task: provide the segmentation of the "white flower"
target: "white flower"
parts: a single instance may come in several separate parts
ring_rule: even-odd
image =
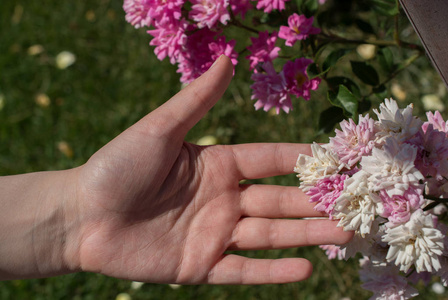
[[[72,53],[68,51],[61,51],[56,57],[56,66],[60,69],[65,69],[75,63],[76,59],[76,56]]]
[[[409,105],[404,109],[399,109],[396,101],[392,99],[385,99],[385,102],[380,105],[380,112],[375,109],[373,110],[378,117],[379,121],[376,123],[380,130],[377,134],[377,142],[382,143],[389,137],[393,137],[402,142],[411,137],[419,131],[423,122],[412,115],[413,111],[413,105]]]
[[[431,215],[425,213],[421,210],[418,210],[411,215],[410,221],[394,228],[388,228],[382,240],[390,245],[386,259],[389,262],[395,261],[395,265],[400,266],[401,271],[407,272],[412,265],[415,265],[417,273],[425,271],[430,272],[439,270],[441,267],[438,256],[442,254],[444,248],[443,241],[444,236],[439,230],[434,228],[433,220]]]
[[[339,197],[335,201],[334,214],[335,218],[340,219],[337,227],[342,227],[346,230],[358,230],[362,237],[370,233],[372,224],[375,219],[376,215],[382,211],[382,204],[379,195],[370,191],[368,187],[368,174],[361,170],[350,178],[345,181],[344,188]]]
[[[390,197],[394,195],[401,195],[412,186],[416,187],[420,185],[419,181],[424,178],[420,171],[414,166],[414,162],[417,152],[416,148],[408,144],[398,144],[394,138],[388,138],[382,149],[376,147],[372,151],[372,155],[363,157],[361,161],[362,170],[370,174],[369,181],[369,189],[376,191],[385,190]]]
[[[328,149],[314,142],[311,146],[313,156],[311,157],[306,155],[300,154],[297,161],[294,171],[299,174],[296,176],[299,177],[301,181],[300,187],[306,192],[317,183],[318,180],[325,178],[337,173],[345,167],[345,165],[339,161],[338,156]]]
[[[371,228],[371,232],[362,236],[359,231],[356,231],[354,237],[347,243],[340,246],[342,250],[345,250],[345,257],[346,261],[348,258],[355,257],[358,252],[366,256],[369,256],[371,260],[380,261],[386,263],[386,259],[388,244],[381,241],[381,238],[385,230],[385,226],[380,224],[385,222],[385,218],[377,217],[372,224]]]

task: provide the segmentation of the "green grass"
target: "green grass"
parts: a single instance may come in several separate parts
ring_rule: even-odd
[[[0,12],[0,97],[4,98],[0,111],[0,176],[45,170],[65,169],[81,165],[98,149],[136,121],[171,97],[180,89],[179,76],[168,61],[159,62],[148,45],[149,37],[144,30],[136,30],[125,22],[120,1],[101,0],[92,2],[84,1],[63,2],[54,0],[35,1],[3,0]],[[55,278],[0,282],[0,299],[114,299],[118,293],[127,292],[135,299],[337,299],[347,297],[354,299],[366,299],[371,295],[360,288],[355,259],[348,262],[328,261],[320,248],[313,248],[243,253],[252,257],[306,257],[312,261],[315,268],[313,276],[305,282],[281,285],[253,286],[183,286],[176,290],[167,285],[145,284],[140,290],[131,290],[129,281],[119,280],[95,274],[80,273]],[[275,115],[254,110],[250,95],[250,83],[247,63],[241,62],[237,68],[235,77],[224,97],[188,135],[186,140],[194,142],[204,135],[214,135],[224,144],[263,142],[295,142],[306,143],[314,141],[326,142],[327,136],[317,136],[318,112],[329,106],[325,97],[325,86],[318,92],[313,93],[311,101],[295,100],[292,114]],[[418,114],[423,114],[423,107],[419,100],[422,94],[434,92],[440,82],[426,58],[420,58],[414,65],[395,79],[408,91],[408,102],[414,102]],[[57,54],[65,50],[75,53],[77,59],[75,64],[64,70],[55,67],[54,60]],[[259,180],[260,183],[298,185],[294,175]],[[46,108],[37,104],[34,99],[40,92],[49,96],[51,103]],[[66,142],[72,148],[73,156],[67,156],[57,148],[60,142]],[[27,53],[29,46],[43,45],[44,52],[33,57]],[[421,299],[438,299],[431,291],[423,289]]]

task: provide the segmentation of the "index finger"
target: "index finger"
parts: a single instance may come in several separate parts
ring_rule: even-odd
[[[230,146],[232,149],[240,179],[255,179],[281,175],[291,174],[292,173],[298,157],[301,154],[312,155],[310,144],[276,143],[255,143],[253,144],[243,144]]]

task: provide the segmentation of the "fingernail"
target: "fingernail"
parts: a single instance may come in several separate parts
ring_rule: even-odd
[[[223,54],[219,56],[218,59],[215,60],[215,61],[209,69],[209,70],[214,67],[217,63],[224,55],[225,54]]]

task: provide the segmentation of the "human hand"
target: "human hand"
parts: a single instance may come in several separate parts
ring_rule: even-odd
[[[257,185],[239,185],[241,180],[267,177],[291,173],[299,153],[310,154],[310,145],[290,144],[272,144],[220,145],[203,147],[184,142],[185,135],[222,96],[232,77],[232,65],[227,57],[222,56],[211,69],[156,110],[125,131],[101,149],[84,165],[76,169],[76,185],[78,222],[81,226],[76,243],[77,249],[71,256],[81,270],[100,273],[115,277],[147,282],[193,284],[260,284],[293,282],[305,279],[311,275],[312,267],[310,262],[303,258],[270,259],[254,259],[225,253],[229,250],[274,249],[322,244],[340,244],[348,241],[353,234],[340,230],[333,221],[321,219],[292,220],[288,218],[320,217],[321,213],[314,211],[306,196],[296,187]]]

